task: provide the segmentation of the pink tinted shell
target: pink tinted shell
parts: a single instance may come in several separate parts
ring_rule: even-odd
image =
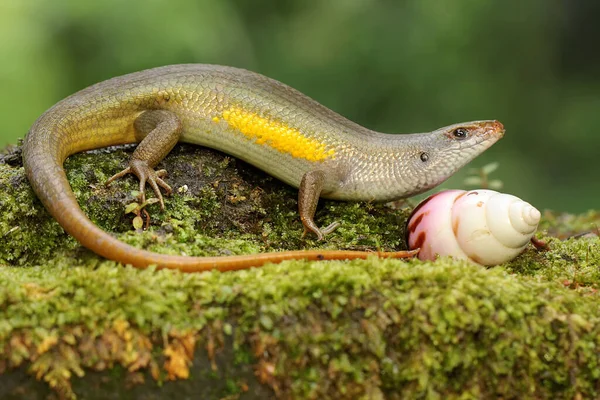
[[[407,228],[408,242],[409,249],[421,248],[418,258],[422,260],[434,260],[437,255],[452,255],[458,258],[467,258],[466,254],[462,251],[455,238],[454,232],[452,230],[451,213],[450,211],[455,201],[467,192],[460,190],[448,190],[433,195],[422,202],[414,209],[410,217]]]
[[[407,229],[409,249],[421,248],[418,258],[425,260],[434,260],[437,255],[469,260],[478,264],[490,266],[506,262],[517,256],[525,249],[536,230],[541,216],[540,212],[528,203],[512,195],[483,189],[469,191],[455,190],[444,191],[430,197],[417,206],[409,219]]]

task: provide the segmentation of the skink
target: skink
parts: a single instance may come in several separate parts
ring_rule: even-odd
[[[26,138],[23,147],[24,168],[34,191],[49,212],[65,230],[84,246],[103,257],[142,268],[152,265],[189,272],[217,269],[222,271],[246,268],[289,259],[337,259],[364,258],[373,253],[353,251],[290,251],[241,256],[211,257],[194,257],[163,255],[136,248],[121,242],[95,225],[81,210],[66,178],[62,163],[70,154],[113,145],[139,143],[127,168],[108,181],[133,172],[140,180],[140,191],[143,197],[146,183],[150,184],[164,208],[160,187],[168,193],[172,190],[163,179],[165,171],[154,171],[155,167],[179,141],[214,148],[250,163],[299,190],[299,213],[306,232],[313,232],[319,239],[337,227],[337,223],[320,229],[313,220],[319,197],[351,201],[388,201],[421,193],[439,184],[502,137],[505,129],[499,121],[491,120],[456,124],[425,133],[400,135],[375,132],[350,121],[285,84],[247,70],[215,65],[187,64],[161,67],[110,79],[82,90],[57,103],[36,120]],[[415,254],[410,252],[378,253],[388,257],[406,257]]]

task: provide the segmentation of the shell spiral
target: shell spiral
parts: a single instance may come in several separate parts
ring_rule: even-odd
[[[438,256],[451,256],[462,259],[467,259],[479,264],[488,266],[500,264],[511,260],[523,251],[536,231],[541,215],[539,211],[528,203],[514,196],[490,190],[474,190],[470,191],[448,190],[431,196],[419,204],[412,213],[407,228],[409,249],[420,248],[419,259],[433,260]]]

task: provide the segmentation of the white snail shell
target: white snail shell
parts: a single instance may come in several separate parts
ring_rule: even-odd
[[[514,196],[490,190],[447,190],[431,196],[419,204],[410,216],[407,227],[408,243],[410,249],[421,248],[418,257],[423,260],[433,260],[438,256],[450,256],[461,259],[466,259],[482,265],[491,266],[506,262],[514,258],[522,252],[536,231],[541,215],[539,211],[528,203]]]

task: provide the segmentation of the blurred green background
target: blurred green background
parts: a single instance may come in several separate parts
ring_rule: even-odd
[[[504,181],[503,191],[522,197],[540,208],[577,212],[600,207],[600,2],[592,0],[507,0],[497,1],[463,0],[446,1],[432,0],[256,0],[252,1],[216,0],[122,1],[0,0],[0,148],[25,136],[29,127],[42,112],[65,96],[101,80],[150,67],[176,63],[217,63],[247,68],[285,82],[349,118],[372,129],[388,132],[420,132],[462,121],[497,118],[507,127],[506,137],[470,165],[475,168],[497,160],[501,167],[491,176]],[[468,167],[442,186],[462,188]]]

